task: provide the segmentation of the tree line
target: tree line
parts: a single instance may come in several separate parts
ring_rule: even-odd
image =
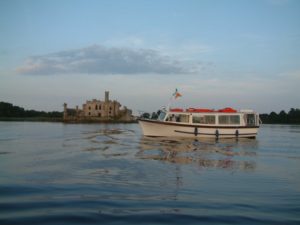
[[[5,102],[0,102],[0,118],[62,118],[63,116],[63,112],[54,111],[50,112],[31,110],[26,110],[23,108],[18,106],[14,106],[13,104]],[[283,110],[281,111],[277,114],[276,112],[272,112],[269,114],[260,114],[260,118],[262,121],[262,123],[271,124],[300,124],[300,109],[296,108],[291,108],[289,112],[287,113]],[[143,114],[144,119],[145,118],[150,118],[154,119],[158,117],[158,111],[156,114],[155,112],[151,114],[147,113]]]
[[[281,111],[277,114],[276,112],[272,112],[269,114],[260,114],[260,119],[261,119],[263,123],[272,124],[300,124],[300,109],[296,108],[291,108],[289,112],[287,113],[283,110]]]
[[[35,117],[48,118],[62,118],[63,114],[62,112],[54,111],[50,112],[31,110],[26,110],[23,108],[18,106],[14,106],[13,104],[5,102],[0,102],[0,118],[31,118]]]

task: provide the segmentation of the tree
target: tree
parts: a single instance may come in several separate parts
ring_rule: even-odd
[[[276,112],[272,112],[269,114],[261,114],[260,117],[263,123],[267,123],[276,124],[278,123],[283,124],[300,124],[300,109],[291,108],[289,112],[287,114],[283,109],[278,115]]]
[[[56,112],[48,112],[32,110],[26,110],[23,108],[16,106],[12,105],[14,104],[4,102],[0,102],[0,117],[14,117],[18,118],[31,117],[44,117],[51,118],[58,117],[56,118],[62,117],[63,114],[64,113],[55,111]]]
[[[148,113],[143,113],[141,116],[141,118],[144,118],[149,119],[150,118],[150,114]]]
[[[155,112],[153,112],[151,116],[151,119],[157,119],[158,118],[158,114]]]
[[[288,117],[287,113],[283,110],[279,113],[278,118],[280,123],[288,123]]]
[[[291,108],[288,114],[290,124],[291,123],[298,123],[299,125],[300,121],[300,109],[297,109]]]
[[[275,114],[277,113],[272,111],[269,116],[269,119],[271,123],[278,123],[279,122],[279,118],[277,114]]]

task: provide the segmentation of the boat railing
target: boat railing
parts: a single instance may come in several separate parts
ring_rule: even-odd
[[[258,116],[259,121],[259,125],[263,124],[263,123],[260,117]]]

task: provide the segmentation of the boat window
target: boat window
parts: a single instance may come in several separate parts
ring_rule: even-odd
[[[166,113],[164,112],[160,112],[158,119],[159,120],[163,121],[166,115]]]
[[[198,116],[193,116],[192,120],[194,124],[195,123],[203,123],[203,121],[204,117]]]
[[[255,115],[253,114],[246,114],[246,121],[248,126],[255,126],[256,125],[255,120]]]
[[[179,117],[179,115],[175,114],[169,114],[167,119],[166,120],[166,121],[177,122]]]
[[[240,124],[240,116],[238,115],[220,115],[219,118],[219,124]]]
[[[189,115],[179,114],[178,116],[177,114],[176,120],[177,122],[188,123],[189,123]]]
[[[215,116],[213,115],[207,115],[205,116],[193,116],[193,123],[208,124],[215,124]]]

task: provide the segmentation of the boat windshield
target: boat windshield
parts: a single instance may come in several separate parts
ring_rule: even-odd
[[[166,115],[166,113],[162,111],[163,112],[160,112],[158,119],[158,120],[163,121]]]

